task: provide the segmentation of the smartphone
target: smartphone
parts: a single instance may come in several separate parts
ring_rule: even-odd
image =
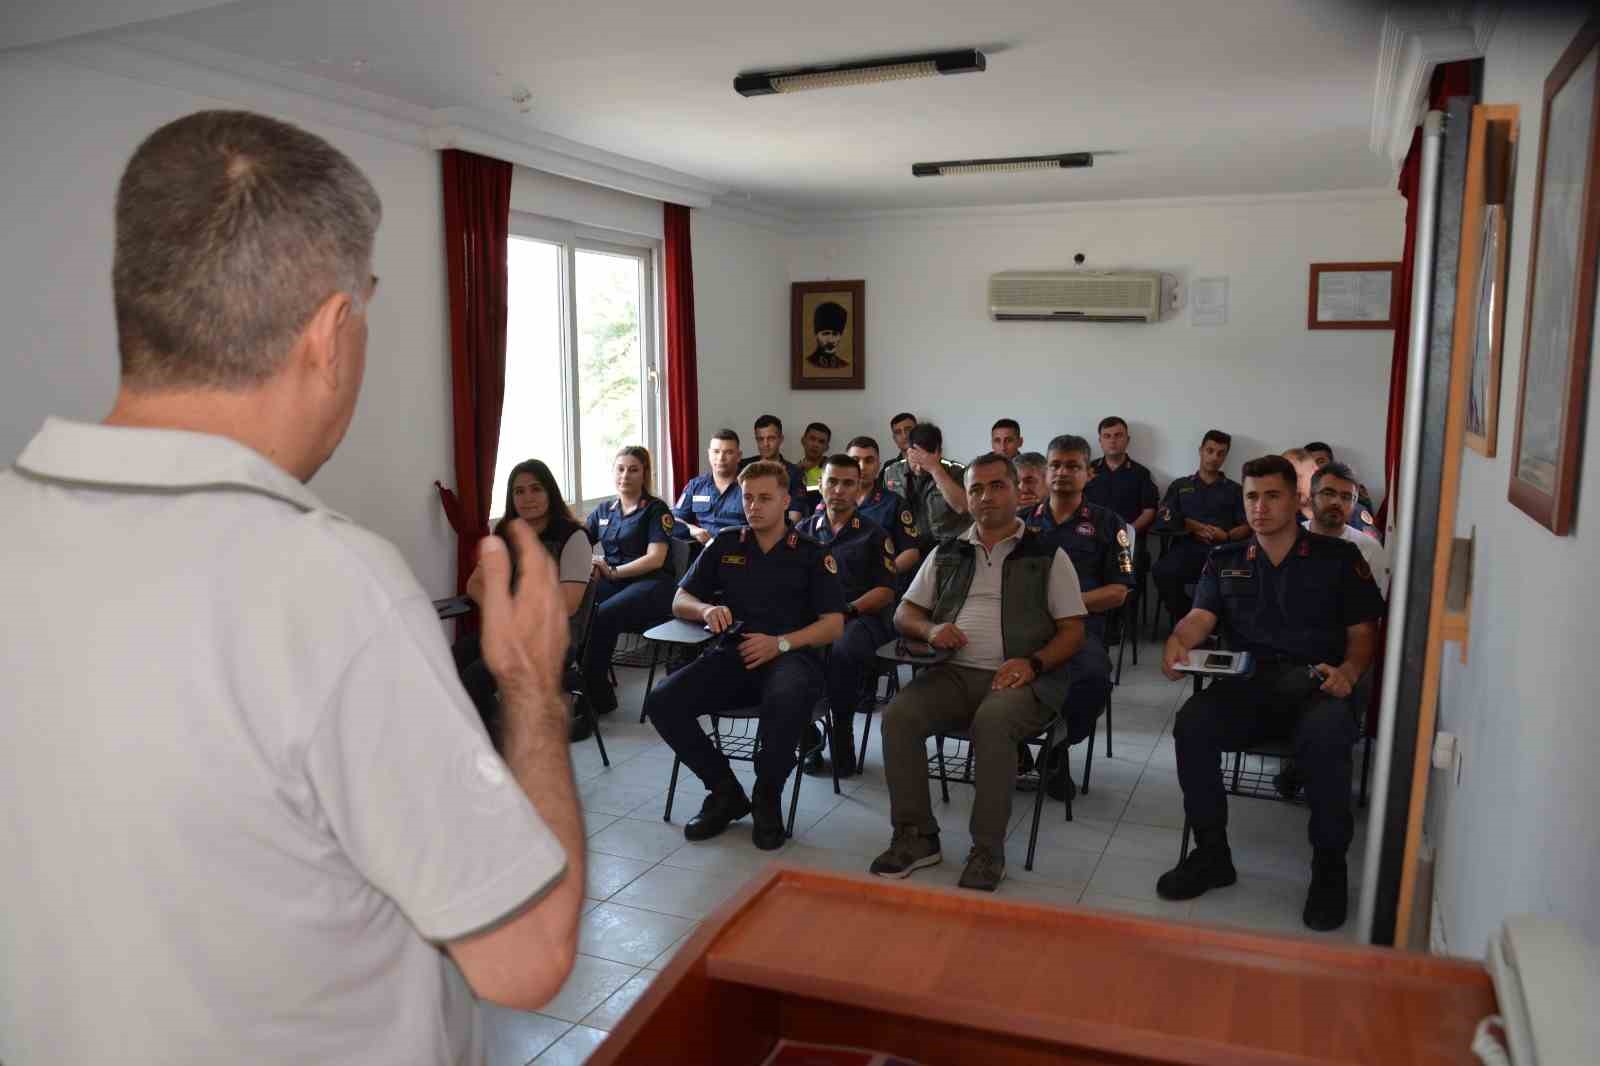
[[[1229,669],[1233,664],[1233,655],[1224,653],[1209,653],[1204,661],[1205,669]]]
[[[903,638],[900,643],[904,654],[915,656],[932,656],[937,652],[932,645],[927,642]]]

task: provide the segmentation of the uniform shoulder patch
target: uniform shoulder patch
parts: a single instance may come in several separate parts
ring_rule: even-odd
[[[1376,521],[1373,515],[1367,510],[1363,509],[1360,514],[1362,521],[1367,524],[1372,526],[1376,526]]]
[[[1373,573],[1364,558],[1355,563],[1355,572],[1360,579],[1367,581],[1373,581]]]
[[[883,542],[883,546],[885,553],[892,556],[894,553],[894,548],[892,538],[886,536]]]
[[[1116,533],[1116,541],[1122,548],[1130,548],[1130,539],[1125,528],[1119,528]]]
[[[673,516],[669,513],[663,513],[660,520],[660,524],[664,532],[670,534],[674,527],[674,521]]]
[[[837,575],[838,571],[838,567],[833,554],[830,552],[823,555],[823,567],[831,574]]]

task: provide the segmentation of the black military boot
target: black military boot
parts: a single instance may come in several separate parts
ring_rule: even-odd
[[[719,835],[733,822],[749,814],[752,808],[741,784],[735,779],[730,779],[714,787],[705,800],[699,813],[684,826],[684,837],[690,841],[702,841]]]
[[[764,783],[758,779],[753,789],[751,798],[753,827],[752,840],[757,848],[763,850],[775,850],[783,846],[786,838],[781,802],[782,782],[775,786]]]
[[[1348,903],[1348,876],[1345,856],[1342,851],[1331,849],[1316,849],[1312,866],[1312,876],[1303,913],[1303,924],[1316,931],[1323,932],[1339,928],[1346,922]]]
[[[1177,866],[1160,877],[1157,884],[1158,896],[1168,900],[1186,900],[1196,898],[1211,889],[1235,884],[1237,877],[1224,829],[1196,829],[1195,831],[1196,846]]]

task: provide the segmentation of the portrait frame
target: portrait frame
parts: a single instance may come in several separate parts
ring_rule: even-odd
[[[1473,302],[1461,320],[1469,333],[1469,371],[1463,438],[1465,446],[1491,459],[1498,453],[1500,390],[1503,362],[1507,273],[1511,235],[1509,213],[1519,114],[1517,105],[1478,105],[1473,108],[1469,160],[1469,195],[1477,220],[1476,233],[1463,233],[1463,250],[1469,240],[1476,240],[1473,284],[1462,293]]]
[[[863,279],[796,282],[791,284],[791,388],[797,390],[826,389],[865,389],[865,283]],[[845,317],[836,348],[825,354],[815,326],[825,303],[843,309]],[[822,365],[830,358],[844,361],[844,366]]]
[[[1545,81],[1536,185],[1534,195],[1523,342],[1508,498],[1512,504],[1558,536],[1569,533],[1575,514],[1600,241],[1600,20],[1597,16],[1582,26]]]

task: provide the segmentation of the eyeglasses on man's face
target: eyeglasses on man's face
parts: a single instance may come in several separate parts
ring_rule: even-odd
[[[1346,505],[1353,505],[1357,499],[1353,492],[1343,492],[1330,488],[1323,488],[1316,493],[1316,498],[1325,503],[1340,502]]]

